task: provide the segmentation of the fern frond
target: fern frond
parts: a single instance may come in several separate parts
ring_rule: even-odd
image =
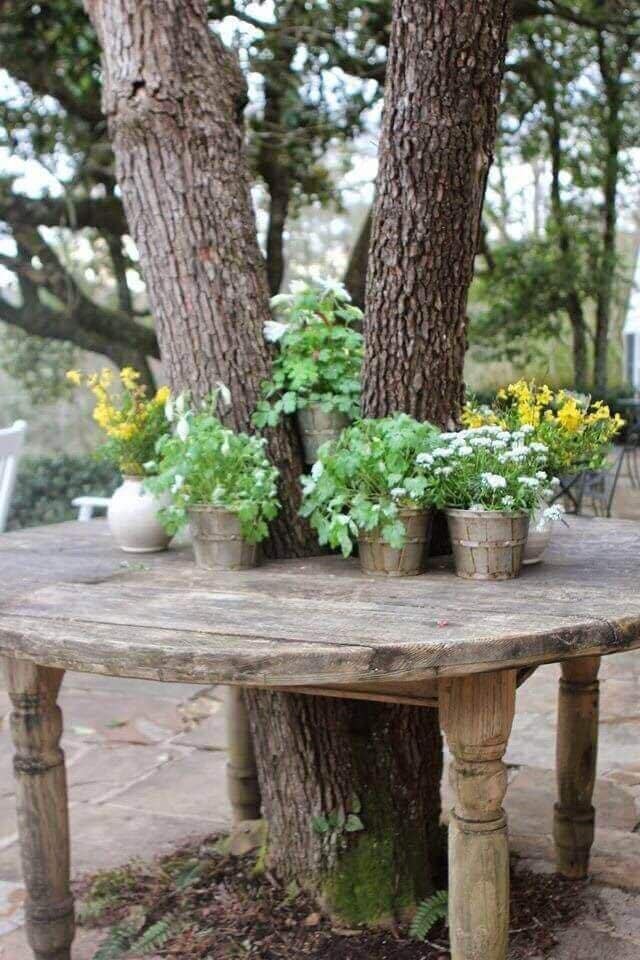
[[[76,918],[79,925],[83,925],[90,924],[99,920],[105,912],[118,902],[114,897],[101,897],[91,898],[79,904],[76,913]]]
[[[448,905],[448,890],[437,891],[432,897],[425,900],[418,906],[410,928],[410,936],[414,939],[422,941],[425,940],[432,927],[440,920],[447,918]]]
[[[177,929],[177,925],[173,916],[167,915],[149,927],[129,948],[131,953],[136,956],[145,956],[154,952],[165,945],[169,938]]]
[[[136,935],[130,924],[125,922],[112,927],[107,936],[94,955],[93,960],[122,960],[129,951],[132,940]]]

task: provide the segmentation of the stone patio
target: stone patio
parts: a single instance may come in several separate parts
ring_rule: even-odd
[[[152,858],[189,838],[229,827],[229,810],[225,793],[224,725],[221,689],[67,674],[61,697],[66,726],[64,739],[70,787],[73,875],[115,866],[133,858]],[[640,654],[631,653],[603,659],[599,765],[596,792],[597,832],[592,861],[593,884],[588,891],[589,909],[577,924],[565,931],[550,960],[637,960],[640,956]],[[553,870],[551,831],[555,792],[554,769],[555,712],[559,667],[552,665],[540,668],[519,691],[515,724],[507,755],[511,782],[506,801],[513,849],[533,870]],[[10,747],[7,732],[8,696],[0,689],[0,960],[32,960],[22,931],[22,887],[18,856]],[[631,490],[624,481],[616,499],[616,515],[640,520],[640,493]],[[90,960],[103,935],[98,931],[78,931],[73,960]]]

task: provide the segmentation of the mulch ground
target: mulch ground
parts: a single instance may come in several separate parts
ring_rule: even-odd
[[[137,863],[78,882],[76,893],[81,902],[79,920],[82,925],[105,927],[105,943],[95,956],[96,960],[179,958],[183,960],[378,960],[449,960],[448,937],[444,922],[434,926],[426,943],[411,940],[405,927],[379,932],[339,929],[318,913],[314,905],[294,888],[283,889],[268,872],[255,875],[255,853],[239,857],[226,853],[224,842],[214,837],[148,864]],[[582,886],[553,875],[539,875],[517,867],[512,873],[510,960],[537,960],[546,956],[556,943],[556,934],[582,912]]]

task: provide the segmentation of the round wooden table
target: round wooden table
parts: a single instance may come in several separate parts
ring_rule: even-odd
[[[640,647],[639,526],[633,522],[578,518],[558,529],[544,565],[526,568],[518,581],[473,582],[456,579],[446,561],[435,561],[426,576],[403,580],[369,579],[360,573],[357,563],[330,557],[267,564],[257,570],[213,574],[195,569],[188,549],[136,558],[117,552],[102,521],[37,528],[0,537],[0,644],[11,700],[22,858],[27,894],[27,934],[38,960],[70,960],[74,926],[70,889],[67,799],[63,754],[58,746],[63,724],[57,696],[65,670],[166,681],[230,684],[229,715],[232,726],[229,784],[236,818],[258,815],[259,803],[251,745],[240,690],[248,685],[315,695],[373,699],[438,709],[451,752],[455,804],[450,817],[450,929],[453,960],[505,960],[507,954],[509,861],[506,819],[501,805],[508,785],[503,759],[514,716],[517,686],[541,663],[561,661],[557,759],[559,798],[554,815],[558,868],[566,877],[585,876],[594,832],[592,797],[595,776],[598,715],[598,670],[601,656]]]

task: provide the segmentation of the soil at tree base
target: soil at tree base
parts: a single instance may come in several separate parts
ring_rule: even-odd
[[[79,919],[80,925],[105,927],[105,939],[113,938],[113,931],[132,929],[130,942],[121,938],[122,952],[105,952],[111,958],[132,960],[143,955],[133,946],[158,923],[159,937],[145,949],[145,956],[186,960],[377,960],[449,960],[447,929],[442,922],[430,931],[427,943],[411,940],[405,925],[386,931],[348,930],[337,928],[319,914],[315,905],[294,888],[283,889],[268,872],[257,870],[255,852],[239,857],[228,854],[224,838],[208,837],[149,864],[134,862],[120,869],[85,878],[75,885],[80,904]],[[556,934],[585,910],[581,894],[585,884],[567,881],[556,875],[541,875],[519,868],[512,870],[511,911],[509,960],[539,960],[550,952],[556,943]]]

